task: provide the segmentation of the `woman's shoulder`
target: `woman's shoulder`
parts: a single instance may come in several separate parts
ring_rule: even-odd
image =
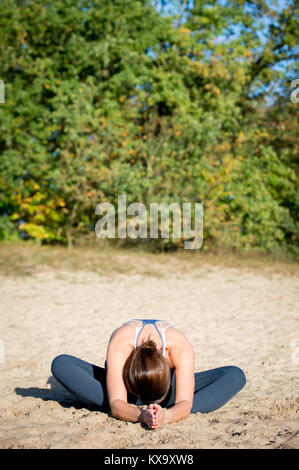
[[[167,343],[169,351],[172,356],[180,356],[181,354],[186,355],[193,355],[193,347],[191,343],[185,334],[180,330],[176,328],[172,327],[167,329]]]
[[[181,330],[175,326],[168,324],[166,331],[167,331],[168,336],[176,340],[180,343],[184,343],[189,342],[189,341],[187,337],[182,330]]]
[[[113,337],[117,337],[128,334],[128,332],[131,332],[132,330],[132,326],[126,323],[121,325],[114,330],[111,335],[111,339]]]
[[[126,322],[121,325],[113,331],[110,337],[109,343],[115,343],[127,341],[129,342],[132,337],[132,325],[128,322]]]

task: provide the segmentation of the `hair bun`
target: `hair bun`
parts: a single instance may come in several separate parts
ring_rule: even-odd
[[[147,353],[152,354],[150,353],[155,353],[157,351],[157,347],[156,343],[152,340],[148,340],[139,347]]]

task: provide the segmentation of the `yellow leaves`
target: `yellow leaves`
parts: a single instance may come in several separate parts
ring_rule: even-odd
[[[237,169],[239,165],[239,160],[230,154],[223,156],[223,166],[224,168]]]
[[[46,221],[45,215],[40,213],[38,213],[34,218],[35,223],[36,222],[43,223]]]
[[[242,131],[238,134],[238,136],[236,140],[236,144],[239,148],[242,144],[243,143],[247,141],[247,135],[246,137]]]
[[[220,89],[212,84],[210,83],[209,83],[204,86],[205,89],[211,91],[211,93],[215,95],[216,96],[218,96],[220,93]]]
[[[190,29],[182,27],[180,27],[180,28],[176,30],[177,36],[176,41],[177,39],[177,43],[181,45],[182,47],[186,47],[188,44],[189,43],[192,31]]]
[[[125,98],[126,98],[125,95],[121,95],[119,98],[119,102],[122,102],[120,103],[124,102]]]
[[[203,77],[206,78],[209,76],[209,67],[205,64],[202,63],[198,61],[195,61],[191,63],[190,66],[193,67],[198,74]]]
[[[47,239],[49,236],[46,230],[42,225],[38,225],[33,223],[25,223],[18,226],[19,230],[26,230],[29,236],[39,239],[44,240],[42,239]]]
[[[224,80],[229,80],[231,79],[230,74],[226,66],[218,60],[213,60],[212,63],[209,68],[209,76],[211,80],[217,80],[219,84],[219,80],[223,81]]]
[[[181,27],[180,29],[179,27],[179,31],[184,34],[191,34],[192,31],[190,29]]]
[[[240,84],[244,84],[246,80],[246,78],[244,70],[242,67],[238,67],[234,73],[233,76],[234,80]]]
[[[17,204],[20,204],[22,200],[22,196],[20,192],[15,193],[17,194],[12,194],[12,200],[17,202]]]
[[[229,141],[225,141],[220,144],[219,144],[214,148],[215,152],[217,152],[221,153],[226,152],[231,150],[231,145]]]
[[[47,90],[48,88],[49,90],[50,86],[49,84],[45,84],[44,86]]]

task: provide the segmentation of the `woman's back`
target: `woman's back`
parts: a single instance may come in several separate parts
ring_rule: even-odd
[[[174,369],[177,361],[176,357],[181,349],[184,348],[190,350],[191,344],[182,332],[177,329],[165,320],[139,319],[131,319],[124,323],[112,333],[107,350],[109,349],[115,352],[121,350],[122,352],[122,359],[125,360],[137,346],[139,346],[149,339],[153,340],[157,344],[157,349],[161,352],[168,362],[170,368]]]
[[[161,341],[162,350],[163,356],[165,356],[166,346],[166,338],[165,331],[170,327],[172,327],[169,323],[163,320],[151,319],[135,319],[127,321],[124,325],[132,325],[135,329],[135,333],[134,348],[136,349],[139,342],[139,338],[144,330],[144,334],[141,338],[141,345],[144,340],[145,335],[156,335],[155,333],[157,332]],[[155,330],[154,332],[153,327]]]

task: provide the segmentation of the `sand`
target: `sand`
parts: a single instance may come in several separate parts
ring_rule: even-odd
[[[284,272],[267,275],[260,271],[213,265],[192,266],[188,269],[170,262],[159,262],[157,257],[156,269],[123,273],[112,272],[101,275],[94,272],[57,270],[49,267],[27,276],[1,276],[1,293],[0,448],[52,448],[148,449],[281,448],[299,448],[298,423],[298,382],[299,348],[298,313],[299,275],[289,275]],[[231,401],[217,411],[207,414],[195,414],[182,421],[151,430],[140,424],[122,422],[105,413],[87,407],[72,397],[51,375],[50,366],[53,358],[62,353],[71,354],[98,365],[104,365],[107,343],[112,331],[127,319],[140,317],[165,319],[184,332],[194,345],[197,371],[225,365],[235,365],[243,369],[247,378],[247,384]]]

